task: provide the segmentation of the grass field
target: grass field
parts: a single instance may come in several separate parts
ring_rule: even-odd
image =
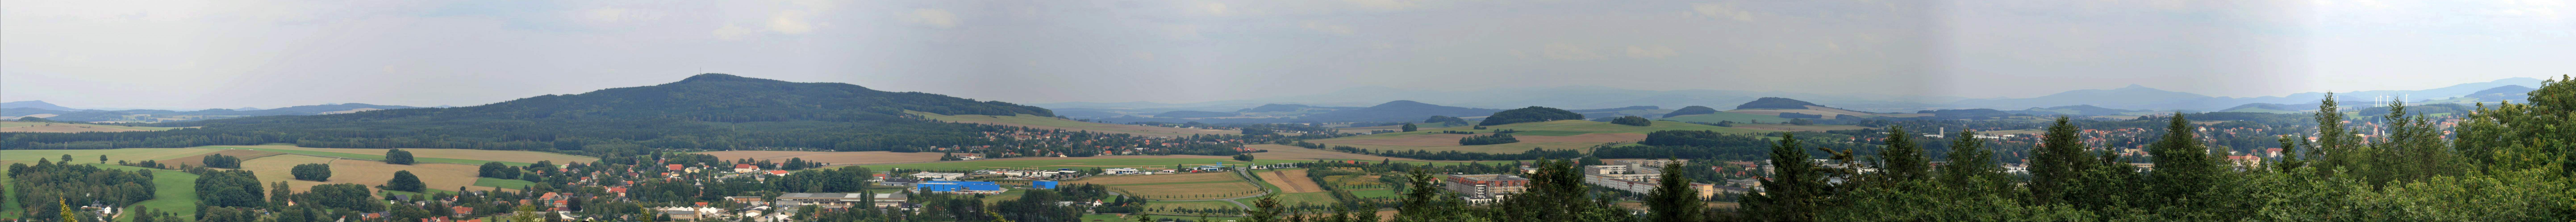
[[[697,152],[697,154],[705,154],[728,160],[741,159],[751,159],[770,160],[774,162],[783,162],[791,158],[800,158],[806,161],[824,163],[835,165],[883,164],[892,163],[926,162],[937,161],[943,153],[929,152],[903,153],[880,151],[852,152],[781,151],[713,151],[711,152]]]
[[[119,132],[142,131],[165,131],[180,128],[178,127],[145,127],[64,123],[34,122],[0,121],[0,132],[28,132],[51,133],[98,132]]]
[[[1142,169],[1167,169],[1177,165],[1195,166],[1222,163],[1230,165],[1253,164],[1269,164],[1293,162],[1305,162],[1309,160],[1286,160],[1258,159],[1250,162],[1236,161],[1226,157],[1212,156],[1194,156],[1173,155],[1169,156],[1114,156],[1055,158],[1013,158],[961,161],[949,161],[922,163],[859,165],[874,170],[888,170],[897,168],[908,169],[943,170],[1023,169],[1087,168],[1098,167],[1106,168],[1135,167]]]
[[[409,171],[422,180],[427,188],[444,190],[476,185],[479,181],[466,179],[475,178],[479,169],[476,165],[436,164],[396,165],[375,161],[339,159],[324,157],[293,155],[282,155],[243,161],[243,168],[254,172],[263,183],[272,183],[278,181],[287,181],[292,189],[301,192],[319,184],[350,183],[372,186],[384,185],[396,171]],[[332,174],[328,181],[315,181],[293,180],[288,171],[295,165],[309,163],[329,163]],[[476,187],[475,190],[488,190],[494,187]]]
[[[1215,199],[1246,196],[1259,194],[1263,188],[1249,183],[1232,173],[1191,173],[1187,174],[1100,176],[1073,181],[1067,183],[1085,183],[1106,185],[1123,193],[1143,198],[1173,200]]]
[[[1351,192],[1354,196],[1362,198],[1398,198],[1403,196],[1391,189],[1364,189],[1362,190],[1352,190]]]
[[[1157,213],[1179,213],[1167,210],[1171,209],[1241,209],[1233,203],[1221,201],[1148,201],[1147,207],[1148,212]],[[1225,215],[1215,215],[1218,216],[1227,216]],[[1158,216],[1159,219],[1164,216]],[[1193,217],[1184,217],[1187,218],[1195,218]]]
[[[1658,119],[1663,120],[1685,122],[1696,122],[1717,123],[1723,121],[1731,121],[1741,123],[1763,122],[1766,123],[1779,123],[1788,121],[1788,119],[1779,117],[1775,114],[1771,115],[1750,114],[1742,113],[1721,112],[1717,113],[1676,116]]]
[[[1469,127],[1458,127],[1423,129],[1413,132],[1400,132],[1314,140],[1310,142],[1327,144],[1331,146],[1352,146],[1358,148],[1381,150],[1414,150],[1507,153],[1518,153],[1532,148],[1553,149],[1583,149],[1605,143],[1630,142],[1643,139],[1645,133],[1666,130],[1710,130],[1725,133],[1764,133],[1776,131],[1733,128],[1659,120],[1650,126],[1633,126],[1578,120],[1560,120],[1555,121],[1487,126],[1489,130],[1474,130]],[[1455,140],[1468,135],[1439,133],[1439,131],[1450,130],[1488,132],[1501,129],[1509,129],[1521,131],[1513,134],[1523,142],[1515,143],[1465,146],[1457,145]]]
[[[429,163],[446,163],[478,165],[488,162],[500,162],[511,165],[524,166],[539,161],[552,161],[558,165],[573,162],[594,162],[596,158],[551,153],[526,151],[455,149],[402,149],[413,153],[416,162]],[[299,147],[288,145],[257,145],[255,146],[208,146],[199,148],[218,149],[244,149],[308,155],[370,160],[383,160],[383,155],[388,149],[317,148]]]
[[[1833,130],[1873,129],[1875,128],[1850,125],[1800,125],[1778,124],[1736,124],[1732,127],[1748,129],[1784,131],[1808,131],[1819,132]]]
[[[932,113],[913,111],[906,111],[906,113],[922,116],[929,119],[952,122],[1018,126],[1050,129],[1079,130],[1099,132],[1124,133],[1146,136],[1186,136],[1196,134],[1241,134],[1236,130],[1222,130],[1158,127],[1114,124],[1085,122],[1048,117],[1026,115],[1008,116],[973,115],[941,115]]]
[[[1283,206],[1313,205],[1326,206],[1333,205],[1338,203],[1332,196],[1332,194],[1327,192],[1307,192],[1305,193],[1285,193],[1272,196]],[[1258,201],[1258,198],[1238,200],[1250,204],[1254,201]]]
[[[222,155],[232,156],[241,160],[250,160],[259,158],[284,154],[284,153],[254,150],[247,150],[227,149],[203,154],[156,161],[156,163],[171,167],[184,166],[205,166],[204,157],[221,154]]]
[[[155,187],[155,198],[134,204],[147,207],[157,212],[168,212],[180,215],[195,215],[196,205],[199,201],[195,192],[194,183],[200,176],[180,171],[155,169],[107,164],[95,164],[102,168],[122,170],[152,170]],[[120,217],[120,221],[128,221],[132,217]]]
[[[0,165],[12,163],[23,163],[34,164],[37,159],[52,159],[57,162],[62,155],[72,155],[75,163],[96,163],[97,157],[101,155],[108,155],[111,164],[118,160],[132,161],[151,160],[162,160],[199,155],[217,151],[208,149],[170,148],[128,148],[124,149],[57,150],[0,150]]]
[[[533,186],[537,183],[523,180],[490,178],[482,177],[477,177],[473,186],[501,188],[506,189],[517,190],[526,187]]]

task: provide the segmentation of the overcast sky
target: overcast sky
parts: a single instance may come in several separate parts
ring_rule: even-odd
[[[919,91],[1019,103],[1156,101],[1189,102],[1311,94],[1357,85],[1451,90],[1583,85],[1655,90],[1701,89],[2023,98],[2067,90],[2115,88],[2131,84],[2218,96],[2274,96],[2300,92],[2430,88],[2514,77],[2552,77],[2576,72],[2576,6],[2565,0],[2315,1],[1438,1],[1384,0],[1316,1],[411,1],[54,1],[0,0],[0,101],[43,100],[75,108],[259,108],[349,102],[400,105],[475,105],[526,97],[672,82],[697,73],[724,73],[801,82],[846,82],[888,91]]]

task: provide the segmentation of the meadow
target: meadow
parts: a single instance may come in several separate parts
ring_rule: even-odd
[[[500,162],[511,165],[524,166],[539,161],[552,161],[558,165],[573,162],[594,162],[597,158],[542,152],[497,150],[453,149],[402,149],[412,153],[416,162],[427,163],[444,163],[478,165],[488,162]],[[381,161],[388,149],[328,148],[313,148],[288,145],[255,145],[253,146],[207,146],[198,148],[219,149],[244,149],[306,155]]]
[[[1066,183],[1084,183],[1105,185],[1121,193],[1143,198],[1169,200],[1192,200],[1229,198],[1260,194],[1264,188],[1248,182],[1233,173],[1190,173],[1182,174],[1096,176]]]
[[[102,168],[122,170],[151,170],[154,176],[153,181],[155,185],[154,199],[139,202],[134,205],[151,208],[154,212],[168,212],[183,215],[194,215],[198,201],[193,182],[200,176],[180,171],[155,169],[107,164],[94,164]],[[120,217],[120,221],[130,221],[131,217]]]
[[[477,185],[478,181],[464,178],[477,178],[478,166],[474,165],[446,164],[426,164],[404,165],[389,164],[377,161],[341,159],[326,157],[295,155],[281,155],[243,161],[243,170],[253,171],[262,183],[273,183],[279,181],[287,181],[291,189],[302,192],[314,185],[342,183],[351,183],[367,185],[371,187],[386,184],[395,171],[409,171],[421,179],[427,188],[445,190]],[[315,181],[293,180],[289,171],[295,164],[326,163],[331,167],[332,174],[328,181]],[[475,187],[474,190],[489,190],[495,187]]]

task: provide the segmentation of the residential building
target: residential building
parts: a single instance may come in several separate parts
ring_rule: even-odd
[[[1445,188],[1461,195],[1461,198],[1471,203],[1480,204],[1488,203],[1517,194],[1525,192],[1528,186],[1529,179],[1514,175],[1502,174],[1475,174],[1471,175],[1446,175]]]
[[[786,193],[775,198],[774,206],[783,207],[793,207],[810,205],[831,208],[845,208],[865,204],[880,208],[886,208],[899,207],[909,199],[907,195],[892,193],[864,194],[851,193]]]
[[[922,172],[920,173],[915,173],[911,175],[912,177],[927,180],[954,180],[962,178],[966,176],[964,173],[948,173],[926,172]]]

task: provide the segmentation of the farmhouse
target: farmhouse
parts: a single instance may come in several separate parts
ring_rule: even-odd
[[[761,169],[757,166],[748,164],[736,164],[733,168],[733,172],[738,173],[749,173],[758,171]]]
[[[911,186],[923,180],[909,178],[890,178],[877,181],[877,185],[884,186]]]

